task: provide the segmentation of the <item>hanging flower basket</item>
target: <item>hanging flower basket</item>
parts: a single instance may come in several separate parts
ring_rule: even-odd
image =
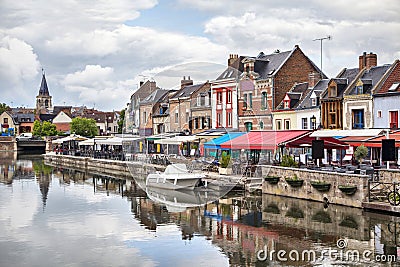
[[[310,182],[312,186],[316,189],[321,192],[326,192],[330,190],[331,184],[329,183],[318,181],[312,181]]]
[[[351,195],[355,194],[355,193],[357,190],[357,186],[355,185],[339,185],[338,187],[343,193],[347,195]]]
[[[273,184],[274,185],[278,183],[280,179],[280,177],[276,176],[266,176],[265,175],[264,180],[270,184]]]
[[[286,178],[285,181],[292,187],[301,187],[303,185],[304,181],[305,180],[298,179]]]

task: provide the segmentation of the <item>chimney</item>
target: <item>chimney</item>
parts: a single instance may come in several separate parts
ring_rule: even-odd
[[[183,75],[183,79],[181,81],[181,89],[185,87],[186,86],[194,85],[193,84],[193,80],[190,79],[190,77],[189,75],[187,80],[185,75],[184,77]]]
[[[230,54],[229,56],[228,63],[228,67],[232,67],[237,69],[238,67],[238,54]]]
[[[366,56],[366,65],[367,69],[370,69],[372,67],[377,66],[377,54],[375,54],[371,52],[367,55]]]
[[[366,52],[363,52],[363,55],[359,56],[359,71],[361,71],[366,65]]]
[[[142,87],[144,83],[144,81],[140,81],[140,86],[138,87]]]
[[[368,55],[365,51],[363,54],[364,55],[359,56],[359,70],[360,70],[364,68],[370,69],[372,67],[377,66],[377,54],[375,54],[371,52]]]
[[[310,72],[308,76],[309,80],[308,78],[308,87],[311,88],[315,87],[315,86],[320,79],[321,79],[320,77],[320,73],[312,72]]]

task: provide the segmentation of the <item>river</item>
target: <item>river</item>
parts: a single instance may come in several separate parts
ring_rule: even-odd
[[[360,209],[331,205],[327,206],[320,203],[268,195],[233,192],[213,200],[210,193],[202,192],[196,194],[181,192],[169,193],[144,191],[132,180],[115,177],[88,174],[69,169],[46,166],[40,157],[11,154],[3,154],[0,160],[0,266],[329,266],[334,265],[375,266],[380,264],[390,266],[397,265],[400,248],[400,218],[393,216],[366,212]],[[186,207],[172,205],[178,203],[189,203],[194,199],[203,201],[205,205]]]

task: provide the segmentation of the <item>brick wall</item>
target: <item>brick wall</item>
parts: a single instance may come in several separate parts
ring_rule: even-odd
[[[293,52],[291,56],[286,62],[275,76],[274,85],[274,109],[282,101],[285,95],[291,88],[295,83],[308,82],[309,78],[309,73],[318,71],[311,63],[301,50],[298,48]]]

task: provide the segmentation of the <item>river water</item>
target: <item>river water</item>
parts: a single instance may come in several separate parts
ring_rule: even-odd
[[[131,180],[81,173],[74,170],[46,166],[40,157],[26,157],[10,154],[0,159],[0,266],[333,266],[373,266],[380,265],[393,266],[398,264],[398,255],[400,251],[400,221],[398,217],[367,212],[357,209],[281,197],[240,192],[233,192],[205,205],[186,208],[167,204],[161,200],[190,203],[195,196],[191,193],[177,193],[172,196],[156,193],[158,200],[141,189]],[[206,192],[200,192],[202,198]]]

